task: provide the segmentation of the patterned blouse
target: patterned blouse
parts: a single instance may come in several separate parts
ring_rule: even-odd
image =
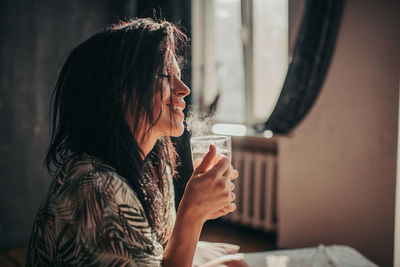
[[[165,197],[169,211],[164,217],[165,231],[161,236],[157,236],[148,223],[144,210],[135,193],[123,178],[118,175],[113,168],[88,155],[80,155],[73,158],[62,170],[52,183],[39,209],[31,235],[27,257],[27,266],[154,266],[161,266],[163,257],[163,249],[171,234],[175,219],[174,195],[171,170],[167,171],[169,190],[163,190],[170,193]]]

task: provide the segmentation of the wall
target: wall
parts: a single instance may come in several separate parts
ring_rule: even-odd
[[[393,250],[397,125],[398,121],[399,51],[399,27],[398,23],[399,1],[348,0],[344,12],[335,52],[322,91],[310,113],[290,135],[279,139],[279,185],[278,193],[279,227],[278,246],[288,248],[314,246],[320,244],[342,244],[352,246],[381,266],[392,266]],[[291,15],[299,18],[299,2],[290,1]],[[298,21],[293,18],[290,23],[292,28],[291,36],[292,44]]]
[[[48,142],[48,115],[49,102],[52,88],[55,84],[58,73],[70,50],[82,41],[117,17],[121,10],[125,8],[123,1],[112,2],[107,0],[93,1],[53,1],[49,0],[39,1],[17,1],[0,1],[0,28],[2,34],[0,44],[0,204],[0,250],[7,249],[27,244],[34,217],[43,195],[48,186],[50,179],[42,164]]]
[[[50,178],[42,163],[49,141],[48,112],[51,93],[59,72],[70,51],[74,47],[105,26],[122,19],[136,17],[153,17],[153,8],[159,12],[155,15],[175,23],[180,22],[183,31],[190,37],[191,33],[190,14],[191,2],[184,0],[165,1],[161,0],[89,0],[85,1],[75,0],[64,1],[58,0],[35,0],[31,1],[15,0],[0,1],[0,27],[2,35],[0,39],[0,207],[0,251],[27,244],[34,218],[41,200],[50,182]],[[183,165],[191,162],[187,131],[182,138],[175,138],[176,148],[180,154]],[[177,201],[179,201],[184,189],[185,182],[191,174],[190,169],[182,166],[177,169],[182,178],[177,183]],[[190,85],[191,68],[189,64],[182,68],[183,81]],[[190,50],[184,55],[190,64]],[[190,98],[185,99],[190,105]]]
[[[396,188],[396,194],[395,215],[395,227],[394,248],[394,267],[400,267],[400,141],[400,104],[398,113],[399,117],[398,126],[397,147],[397,155]],[[400,97],[399,99],[399,104],[400,102]]]

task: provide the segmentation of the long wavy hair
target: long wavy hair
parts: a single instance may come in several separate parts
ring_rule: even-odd
[[[168,71],[168,66],[171,62],[170,50],[175,57],[187,45],[187,37],[174,25],[165,21],[157,22],[151,19],[137,19],[113,25],[92,36],[72,50],[62,69],[53,92],[50,112],[52,127],[51,141],[45,160],[49,172],[53,175],[75,155],[84,153],[100,159],[115,168],[116,172],[127,180],[142,204],[151,227],[159,234],[162,229],[162,212],[167,210],[163,199],[165,184],[164,175],[168,165],[175,174],[176,153],[168,136],[160,138],[153,149],[145,159],[139,145],[142,140],[137,140],[139,131],[149,132],[162,114],[154,114],[154,106],[163,98],[162,75]],[[128,126],[126,118],[128,111],[133,119]]]

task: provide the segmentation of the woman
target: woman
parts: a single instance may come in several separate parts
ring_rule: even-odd
[[[191,91],[181,80],[181,72],[176,60],[178,49],[186,43],[187,37],[173,25],[167,22],[155,22],[149,19],[138,19],[112,26],[96,34],[81,44],[72,51],[63,67],[53,93],[53,120],[52,137],[46,158],[47,167],[54,174],[55,178],[38,212],[31,236],[27,258],[27,265],[41,265],[160,266],[191,266],[202,227],[206,220],[219,217],[235,210],[232,179],[238,176],[228,159],[216,156],[216,150],[213,145],[188,183],[177,213],[175,213],[172,181],[175,171],[176,152],[171,144],[170,136],[180,136],[184,129],[184,99]],[[221,246],[215,249],[230,253],[237,252],[237,247]],[[198,248],[196,254],[202,254]]]

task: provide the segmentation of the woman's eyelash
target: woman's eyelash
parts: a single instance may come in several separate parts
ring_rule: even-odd
[[[160,75],[162,78],[166,78],[170,79],[172,77],[170,75],[166,74],[162,74]]]

